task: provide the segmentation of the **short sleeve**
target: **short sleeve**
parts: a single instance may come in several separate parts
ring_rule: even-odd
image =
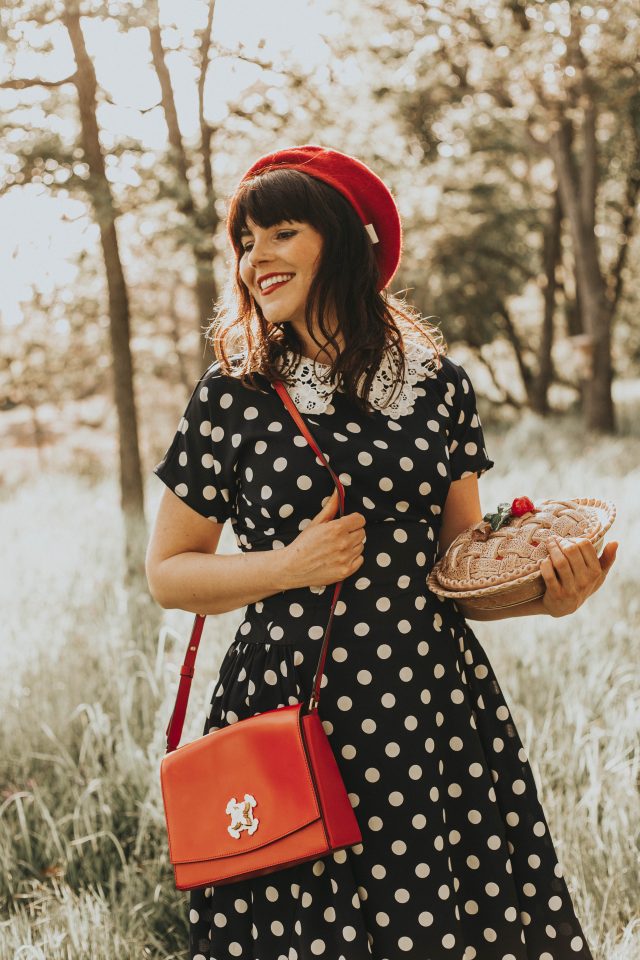
[[[178,496],[196,512],[213,522],[222,523],[234,515],[235,493],[234,448],[231,442],[231,425],[226,411],[231,405],[232,397],[229,381],[209,368],[195,387],[182,416],[172,442],[161,461],[153,468],[153,472]]]
[[[452,422],[448,442],[451,478],[454,481],[474,473],[480,476],[494,465],[494,461],[489,458],[486,447],[483,430],[477,407],[475,392],[469,376],[463,366],[449,357],[444,357],[443,364],[447,370],[447,390],[453,401],[451,409]]]

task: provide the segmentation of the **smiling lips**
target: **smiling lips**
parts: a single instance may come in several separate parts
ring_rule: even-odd
[[[274,290],[281,287],[292,279],[294,275],[276,275],[269,278],[266,282],[266,286],[261,287],[261,293],[265,296],[270,294]]]

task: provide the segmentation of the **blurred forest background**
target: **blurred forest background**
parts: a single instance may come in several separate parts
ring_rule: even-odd
[[[188,923],[185,895],[175,892],[167,851],[157,769],[192,616],[153,605],[144,578],[144,553],[161,484],[150,473],[171,441],[189,393],[214,356],[202,336],[231,264],[223,226],[227,200],[245,169],[261,154],[290,144],[319,143],[360,157],[390,185],[405,226],[403,260],[391,286],[439,324],[452,354],[468,367],[479,397],[489,453],[498,465],[480,484],[485,510],[512,496],[597,496],[615,501],[621,550],[604,588],[571,618],[543,624],[541,617],[472,625],[492,658],[527,749],[576,908],[597,960],[636,960],[640,954],[638,825],[640,694],[637,671],[640,602],[632,556],[638,540],[637,488],[640,477],[640,239],[640,10],[635,0],[541,2],[537,0],[272,0],[127,1],[6,0],[0,13],[0,422],[2,429],[0,520],[7,564],[0,588],[3,603],[0,756],[0,958],[103,959],[183,957]],[[183,742],[201,734],[204,706],[243,611],[208,619]],[[221,551],[238,549],[227,527]]]

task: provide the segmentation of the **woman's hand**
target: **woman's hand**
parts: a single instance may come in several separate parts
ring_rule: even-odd
[[[352,575],[364,563],[363,550],[365,539],[365,517],[359,513],[351,513],[335,519],[339,506],[338,492],[335,488],[323,508],[309,523],[306,527],[282,552],[286,568],[286,578],[289,585],[288,589],[305,586],[318,587],[333,584]]]
[[[554,617],[561,617],[574,612],[583,604],[586,599],[602,585],[616,557],[619,542],[613,541],[606,544],[599,559],[592,541],[583,537],[569,538],[559,538],[554,535],[549,542],[549,556],[541,561],[540,569],[546,584],[546,590],[542,598],[542,604],[544,611]]]

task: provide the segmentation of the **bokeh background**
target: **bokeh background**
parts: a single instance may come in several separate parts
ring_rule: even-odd
[[[230,266],[223,225],[227,200],[243,172],[261,154],[290,144],[319,143],[361,157],[391,186],[404,219],[404,254],[392,286],[435,322],[474,381],[493,469],[479,484],[484,511],[515,497],[595,496],[615,501],[618,557],[603,587],[569,618],[529,617],[471,623],[494,664],[530,759],[558,855],[596,960],[638,960],[640,945],[638,591],[640,444],[639,200],[640,186],[640,8],[630,0],[542,2],[538,0],[271,0],[5,1],[0,12],[0,521],[2,548],[0,670],[0,960],[116,960],[185,957],[188,921],[185,894],[174,890],[158,780],[166,727],[193,615],[160,609],[149,599],[143,555],[162,485],[151,472],[171,441],[187,398],[214,355],[202,336]],[[220,662],[244,611],[207,619],[183,741],[199,735]],[[237,551],[230,527],[225,527],[220,552]]]

